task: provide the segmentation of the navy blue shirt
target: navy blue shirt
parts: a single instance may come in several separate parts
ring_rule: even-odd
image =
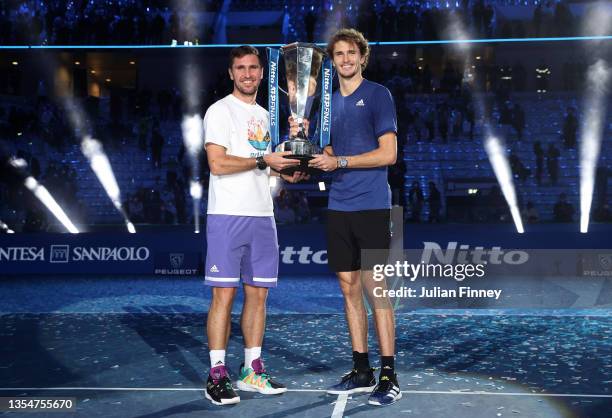
[[[397,133],[397,120],[395,107],[392,96],[387,88],[381,85],[364,79],[357,89],[349,96],[343,97],[338,89],[332,97],[331,145],[336,156],[351,156],[365,153],[376,149],[379,145],[378,140],[383,134],[391,132]],[[329,209],[341,211],[355,211],[381,209],[389,209],[391,205],[391,193],[387,178],[387,166],[374,168],[357,168],[337,169],[332,172],[332,183],[329,195]]]

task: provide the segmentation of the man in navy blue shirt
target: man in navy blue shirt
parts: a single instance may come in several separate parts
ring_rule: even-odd
[[[342,29],[332,36],[327,49],[339,77],[339,88],[332,96],[331,145],[309,162],[310,166],[333,173],[328,205],[328,257],[330,267],[336,272],[345,301],[345,309],[353,350],[354,367],[339,383],[328,390],[329,394],[349,394],[361,392],[371,392],[369,404],[386,405],[396,402],[401,396],[394,365],[395,337],[395,320],[391,306],[374,305],[373,309],[381,356],[381,370],[378,385],[369,364],[367,341],[368,322],[362,292],[371,292],[373,265],[361,259],[361,249],[388,249],[390,242],[390,221],[391,193],[387,178],[387,167],[395,163],[397,155],[397,122],[394,102],[389,90],[382,85],[363,79],[362,72],[368,64],[369,47],[362,33],[352,29]]]

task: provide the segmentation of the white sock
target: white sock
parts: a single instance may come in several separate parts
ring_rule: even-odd
[[[224,365],[225,363],[225,355],[226,351],[224,350],[210,350],[209,355],[210,353],[211,368],[216,366],[220,364]]]
[[[252,361],[257,359],[257,358],[261,357],[261,347],[253,347],[251,348],[245,348],[245,367],[251,367]]]

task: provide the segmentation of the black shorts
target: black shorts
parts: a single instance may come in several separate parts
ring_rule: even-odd
[[[363,270],[371,270],[373,265],[386,263],[391,236],[390,229],[390,209],[381,209],[379,210],[349,211],[341,211],[327,210],[328,263],[333,272],[339,272]],[[386,250],[384,251],[377,251],[375,256],[362,263],[361,256],[361,250],[371,250]]]

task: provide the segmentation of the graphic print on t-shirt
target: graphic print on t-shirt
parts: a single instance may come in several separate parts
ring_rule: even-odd
[[[266,127],[267,124],[262,120],[253,117],[247,122],[248,132],[248,141],[256,150],[261,151],[265,151],[269,144],[271,139],[270,134]]]

